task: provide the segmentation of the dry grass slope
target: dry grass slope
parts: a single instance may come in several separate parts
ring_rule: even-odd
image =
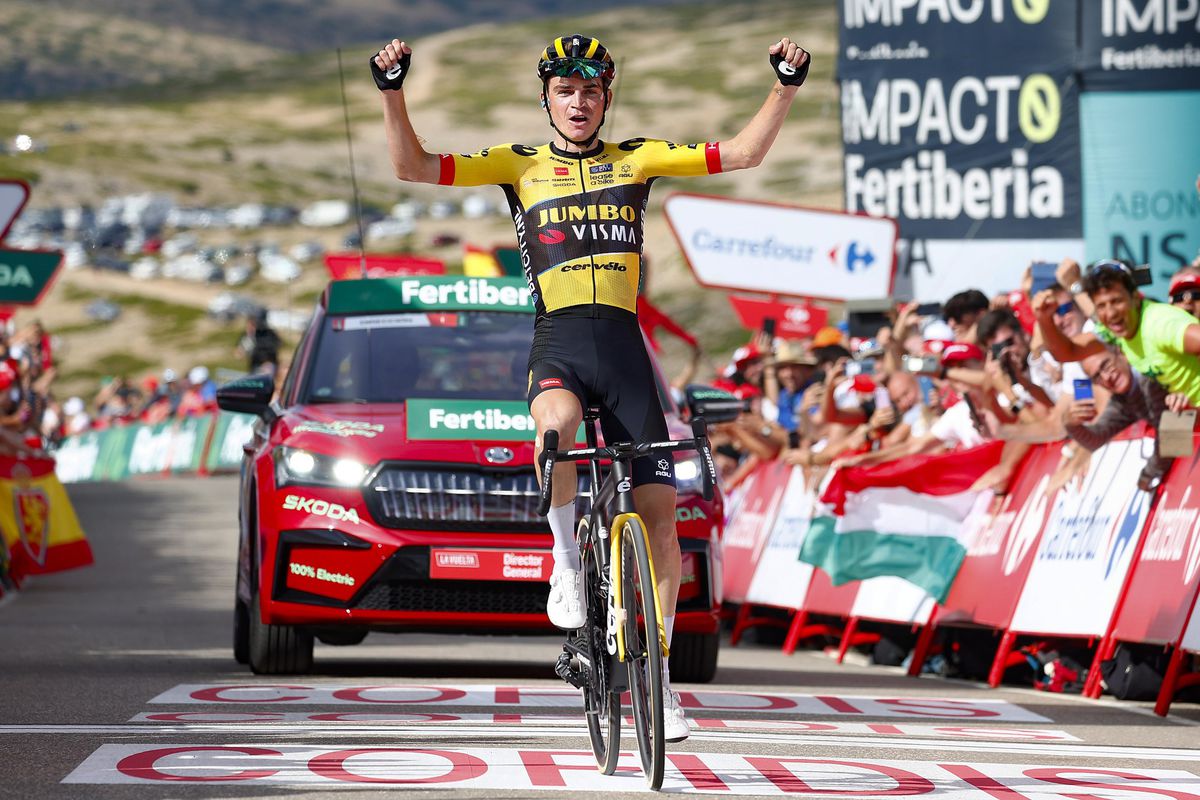
[[[538,105],[533,56],[553,35],[576,30],[596,32],[617,54],[620,72],[604,138],[617,139],[640,135],[683,141],[719,140],[734,135],[763,101],[771,82],[765,49],[783,33],[795,37],[814,53],[814,67],[766,164],[755,170],[707,178],[656,182],[645,244],[651,265],[650,296],[697,333],[712,352],[725,352],[744,338],[722,294],[696,288],[660,213],[661,201],[673,189],[832,208],[841,208],[839,106],[834,77],[837,13],[830,0],[750,0],[741,2],[627,8],[595,16],[550,18],[502,25],[482,24],[416,39],[413,74],[407,90],[414,121],[431,150],[466,152],[503,141],[544,143],[549,129]],[[0,139],[22,130],[49,143],[45,153],[0,160],[0,172],[35,181],[35,203],[96,202],[112,194],[151,190],[173,192],[182,203],[305,202],[350,194],[336,54],[328,51],[279,57],[260,49],[245,68],[154,86],[58,101],[0,103]],[[457,190],[397,185],[387,164],[377,94],[362,65],[370,46],[345,50],[348,99],[360,188],[366,201],[387,207],[402,196],[447,197]],[[195,341],[154,339],[148,323],[126,333],[119,322],[99,336],[94,329],[71,335],[68,345],[89,362],[117,349],[150,363],[182,368],[203,359],[229,360],[228,334],[195,326]],[[451,221],[421,228],[416,241],[425,243],[434,231],[452,229],[480,245],[512,243],[511,223],[499,218],[479,222]],[[41,313],[50,324],[80,325],[82,301],[66,301],[61,286]],[[208,292],[163,283],[155,291],[182,307],[207,301]],[[316,270],[291,291],[290,299],[310,302],[324,278]],[[105,287],[101,293],[127,294],[149,290],[134,282]],[[21,0],[0,10],[0,30],[6,18],[34,5]],[[221,47],[221,41],[198,36],[192,47]],[[265,297],[276,305],[289,298]],[[83,278],[68,275],[63,286]],[[145,314],[129,314],[130,325]]]

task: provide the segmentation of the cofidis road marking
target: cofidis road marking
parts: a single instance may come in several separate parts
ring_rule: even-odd
[[[622,751],[616,774],[607,777],[596,772],[594,758],[589,750],[410,747],[313,747],[261,744],[245,745],[184,745],[104,744],[62,781],[71,784],[179,784],[296,785],[313,788],[386,787],[393,788],[634,792],[647,791],[635,751]],[[1183,770],[1036,766],[1030,765],[847,759],[715,753],[670,753],[663,792],[774,796],[807,792],[878,797],[897,795],[934,795],[938,798],[1037,800],[1080,797],[1083,786],[1110,796],[1131,791],[1193,799],[1200,796],[1192,793],[1200,776]]]
[[[523,708],[583,708],[579,691],[566,686],[444,685],[377,685],[270,683],[245,684],[185,684],[174,687],[149,701],[153,704],[286,705],[366,705],[399,707],[474,707],[519,706]],[[1049,718],[1002,700],[911,696],[895,697],[722,692],[703,690],[680,690],[681,705],[694,716],[723,712],[769,713],[775,716],[850,716],[864,718],[952,719],[957,720],[1049,723]]]

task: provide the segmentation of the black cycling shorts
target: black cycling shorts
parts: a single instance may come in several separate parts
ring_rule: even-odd
[[[531,405],[538,394],[551,389],[567,389],[575,395],[584,409],[599,406],[601,431],[605,443],[666,441],[670,438],[658,393],[656,379],[636,318],[631,314],[620,317],[611,313],[598,318],[575,316],[543,316],[537,320],[529,363],[528,401]],[[673,453],[668,452],[635,459],[632,463],[633,486],[655,483],[675,486]]]

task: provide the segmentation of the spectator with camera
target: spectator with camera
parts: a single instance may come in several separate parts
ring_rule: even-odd
[[[1117,344],[1135,370],[1162,383],[1172,393],[1181,394],[1193,405],[1200,405],[1200,322],[1184,309],[1144,298],[1137,286],[1148,281],[1148,273],[1122,261],[1107,259],[1092,263],[1081,280],[1069,287],[1073,294],[1085,294],[1094,306],[1096,333],[1083,333],[1072,338],[1063,334],[1053,322],[1056,301],[1052,293],[1040,292],[1034,303],[1038,326],[1048,349],[1058,362],[1076,361],[1104,352],[1106,344]],[[1065,269],[1078,274],[1078,264],[1064,262]]]
[[[994,397],[1003,412],[1024,422],[1033,422],[1046,416],[1054,404],[1046,387],[1035,382],[1031,365],[1033,361],[1029,338],[1016,315],[1010,309],[994,309],[986,313],[978,320],[976,332],[980,345],[987,348],[988,357],[985,368]]]

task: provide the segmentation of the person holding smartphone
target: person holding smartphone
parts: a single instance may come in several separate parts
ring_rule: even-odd
[[[1164,410],[1181,395],[1172,396],[1161,383],[1136,372],[1120,348],[1111,345],[1084,358],[1081,365],[1087,377],[1075,380],[1072,387],[1074,399],[1062,413],[1061,418],[1066,435],[1090,452],[1097,450],[1135,422],[1142,420],[1157,428]],[[1157,436],[1154,451],[1139,476],[1138,488],[1148,492],[1158,485],[1173,459],[1160,457]],[[1101,412],[1093,395],[1093,384],[1109,391],[1112,395]]]

